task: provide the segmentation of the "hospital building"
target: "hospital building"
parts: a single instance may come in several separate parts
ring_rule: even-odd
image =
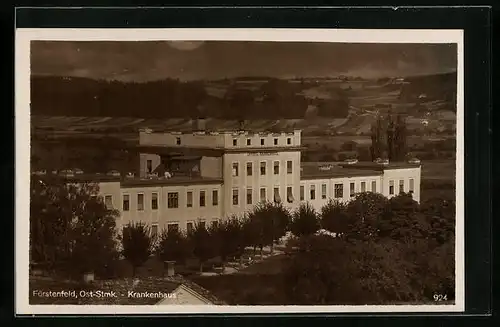
[[[260,201],[276,201],[291,209],[297,208],[301,203],[308,202],[318,211],[331,199],[347,201],[358,192],[378,192],[389,198],[403,192],[410,192],[416,201],[420,200],[421,167],[419,162],[347,162],[336,164],[322,164],[301,163],[301,130],[284,131],[279,133],[267,132],[235,131],[211,132],[204,130],[186,133],[164,132],[140,131],[136,174],[121,174],[113,172],[90,179],[98,184],[106,205],[119,210],[120,214],[117,225],[122,226],[132,221],[141,221],[151,226],[154,233],[166,228],[192,229],[196,222],[209,224],[233,215],[240,215],[251,210]],[[78,172],[84,177],[84,172]]]

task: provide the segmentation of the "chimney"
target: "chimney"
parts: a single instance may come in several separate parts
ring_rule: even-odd
[[[165,265],[167,268],[167,277],[173,277],[175,274],[175,261],[164,261]]]
[[[205,131],[206,129],[206,122],[205,118],[197,118],[192,121],[192,127],[193,131]]]

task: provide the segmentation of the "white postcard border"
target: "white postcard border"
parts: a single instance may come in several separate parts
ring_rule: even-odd
[[[249,313],[253,314],[288,313],[390,313],[405,312],[420,313],[443,312],[461,312],[465,311],[464,194],[464,97],[463,30],[392,30],[322,29],[80,29],[50,29],[16,29],[15,64],[15,212],[15,298],[16,314],[70,314],[74,315],[87,314],[172,314]],[[374,306],[370,305],[350,306],[206,306],[190,305],[161,306],[135,305],[29,305],[29,250],[30,144],[30,44],[31,40],[102,41],[151,41],[155,40],[212,41],[267,41],[290,42],[332,42],[355,43],[457,43],[457,74],[456,179],[456,245],[455,249],[456,273],[456,299],[454,305],[392,305]]]

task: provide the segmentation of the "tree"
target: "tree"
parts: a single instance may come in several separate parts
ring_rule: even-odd
[[[98,185],[91,183],[74,184],[60,178],[32,176],[31,181],[30,214],[30,260],[43,264],[46,268],[74,276],[89,272],[94,272],[98,275],[105,273],[107,267],[112,261],[117,259],[116,243],[117,237],[115,227],[118,214],[116,210],[106,208],[101,198],[95,196],[99,190]]]
[[[192,231],[188,232],[188,240],[190,241],[193,251],[194,256],[199,259],[200,265],[200,272],[202,272],[204,263],[215,255],[213,239],[205,226],[205,224],[198,221],[195,225]]]
[[[425,217],[430,229],[430,237],[438,243],[443,244],[449,242],[450,240],[454,240],[456,219],[455,210],[455,200],[448,200],[437,198],[433,198],[423,202],[420,206],[420,211]]]
[[[375,237],[377,236],[379,227],[379,221],[382,215],[386,211],[387,200],[381,193],[365,192],[356,194],[349,202],[346,208],[349,219],[349,226],[346,235],[350,238],[362,238],[360,239]]]
[[[320,215],[322,228],[326,229],[332,232],[339,234],[347,232],[349,228],[349,217],[347,213],[347,205],[342,202],[335,200],[330,199],[321,209]]]
[[[286,290],[292,304],[302,305],[323,304],[351,305],[358,304],[385,304],[397,301],[421,300],[419,290],[412,287],[410,273],[414,268],[413,263],[406,261],[395,241],[389,240],[380,243],[374,240],[362,241],[358,240],[348,241],[342,238],[333,238],[321,235],[315,235],[303,238],[300,244],[298,252],[292,257],[291,262],[287,267],[284,275]]]
[[[315,210],[309,203],[305,203],[300,205],[298,209],[294,212],[291,224],[291,231],[294,235],[299,236],[311,235],[318,231],[320,227],[318,216]]]
[[[406,120],[402,115],[398,115],[397,118],[395,127],[394,132],[394,160],[403,161],[408,153],[407,142],[407,135]]]
[[[238,257],[242,256],[246,245],[243,230],[243,224],[237,216],[233,216],[223,221],[219,224],[218,228],[221,234],[221,245],[219,253],[224,263],[227,259],[227,258],[231,256]]]
[[[133,222],[123,227],[122,235],[122,242],[123,248],[122,252],[124,256],[130,263],[133,269],[132,274],[135,276],[137,268],[143,265],[154,251],[154,241],[151,236],[150,229],[147,225],[141,222]]]
[[[427,239],[430,233],[430,229],[424,215],[419,212],[419,204],[413,200],[411,194],[403,193],[390,199],[387,204],[385,210],[379,223],[379,236],[391,238],[391,239],[400,241],[406,244],[410,243],[418,239]]]
[[[159,237],[159,242],[156,251],[160,258],[164,261],[175,261],[179,263],[184,262],[189,255],[189,249],[186,237],[182,234],[180,230],[175,228],[169,230],[163,229]]]
[[[255,236],[255,245],[261,249],[265,246],[270,245],[271,247],[271,251],[273,251],[274,242],[284,235],[287,231],[290,220],[290,212],[280,203],[265,202],[257,204],[249,214],[248,217],[250,221],[248,227],[253,233],[251,234]]]

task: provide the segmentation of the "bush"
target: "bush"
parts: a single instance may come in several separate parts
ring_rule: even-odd
[[[291,225],[291,231],[294,235],[299,236],[309,235],[313,234],[319,230],[320,226],[318,216],[315,210],[309,203],[305,203],[300,205],[298,209],[294,212]]]

